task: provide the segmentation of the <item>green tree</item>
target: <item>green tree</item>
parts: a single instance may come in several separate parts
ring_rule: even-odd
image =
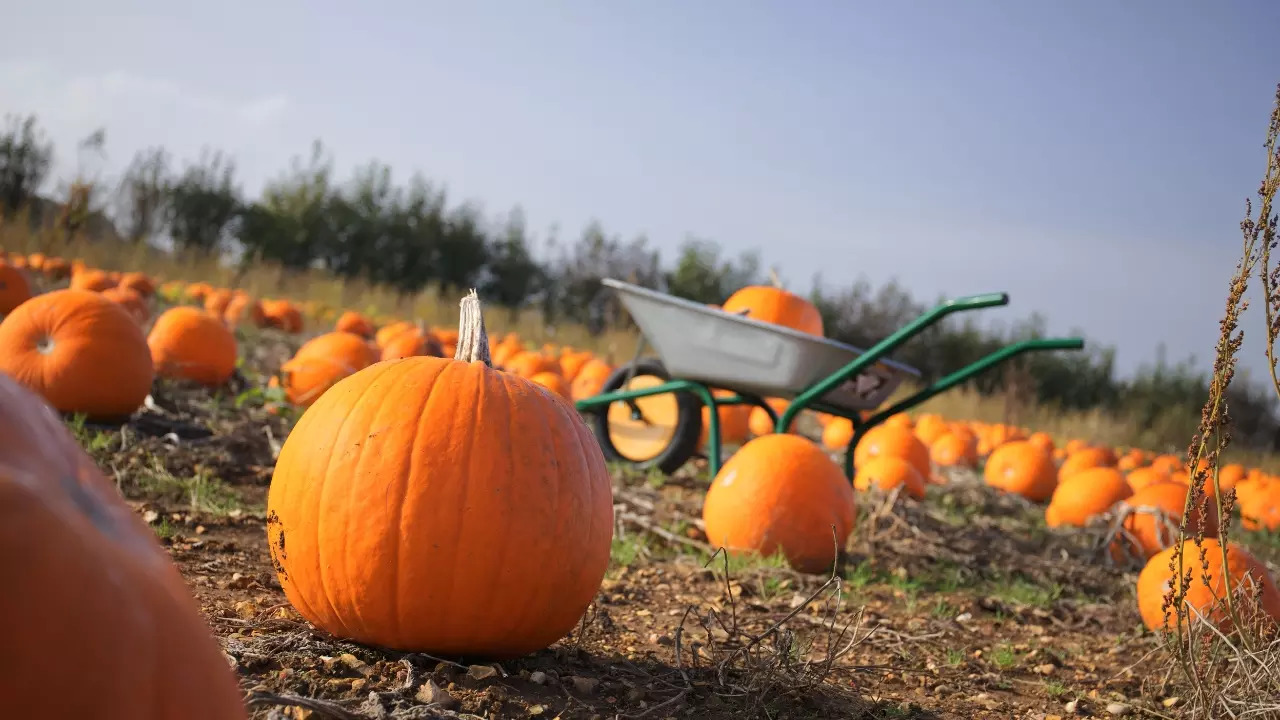
[[[234,180],[235,163],[220,151],[210,153],[206,148],[198,162],[189,164],[181,175],[171,184],[166,205],[166,221],[177,247],[215,253],[222,250],[230,238],[243,208],[240,186]]]
[[[18,211],[32,201],[47,178],[53,164],[54,148],[38,127],[35,114],[27,116],[7,115],[0,136],[0,208],[8,212]]]

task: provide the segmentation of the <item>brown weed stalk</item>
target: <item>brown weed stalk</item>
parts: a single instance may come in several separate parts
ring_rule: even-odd
[[[1187,462],[1191,472],[1190,487],[1170,564],[1174,580],[1165,595],[1163,605],[1166,618],[1176,619],[1176,631],[1167,635],[1172,656],[1190,687],[1190,712],[1199,717],[1280,718],[1280,644],[1274,640],[1274,620],[1243,606],[1256,598],[1247,588],[1238,588],[1221,572],[1227,590],[1210,612],[1221,612],[1231,633],[1202,620],[1198,611],[1183,601],[1198,573],[1204,586],[1215,587],[1210,581],[1210,564],[1226,568],[1235,492],[1223,489],[1219,477],[1219,458],[1231,440],[1231,425],[1227,394],[1244,336],[1238,321],[1248,305],[1244,297],[1255,271],[1262,287],[1266,321],[1266,352],[1274,388],[1280,397],[1275,344],[1280,331],[1280,266],[1273,267],[1271,252],[1276,246],[1277,217],[1273,205],[1280,182],[1280,89],[1278,85],[1266,137],[1266,169],[1258,190],[1258,216],[1254,219],[1252,202],[1246,199],[1246,214],[1240,225],[1242,233],[1241,255],[1231,279],[1214,360],[1213,375],[1197,433],[1188,447]],[[1211,563],[1201,529],[1196,534],[1192,561],[1185,557],[1183,541],[1188,540],[1186,523],[1194,508],[1209,511],[1211,502],[1219,520],[1219,557]]]

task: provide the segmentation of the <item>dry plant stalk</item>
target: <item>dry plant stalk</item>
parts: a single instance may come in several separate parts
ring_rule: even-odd
[[[1187,539],[1186,522],[1196,507],[1206,510],[1212,502],[1219,518],[1220,553],[1216,563],[1225,568],[1234,493],[1222,489],[1219,478],[1219,457],[1230,441],[1230,418],[1227,396],[1244,336],[1238,322],[1247,305],[1244,296],[1255,270],[1262,286],[1266,320],[1266,351],[1274,388],[1280,397],[1275,344],[1280,331],[1280,266],[1272,267],[1271,252],[1276,243],[1277,219],[1273,203],[1280,184],[1280,88],[1278,84],[1265,142],[1267,166],[1258,191],[1258,217],[1253,217],[1253,202],[1246,200],[1246,214],[1241,223],[1242,237],[1241,257],[1232,276],[1215,356],[1213,375],[1198,430],[1188,447],[1187,462],[1193,473],[1170,567],[1175,581],[1164,597],[1165,616],[1176,618],[1177,631],[1167,636],[1169,649],[1190,688],[1190,712],[1197,717],[1280,718],[1280,640],[1274,639],[1274,622],[1263,613],[1251,614],[1241,605],[1254,599],[1247,588],[1235,589],[1226,581],[1227,593],[1218,602],[1233,631],[1228,635],[1207,621],[1183,601],[1198,573],[1208,587],[1209,550],[1199,544],[1204,532],[1197,532],[1198,558],[1185,559],[1182,541]]]

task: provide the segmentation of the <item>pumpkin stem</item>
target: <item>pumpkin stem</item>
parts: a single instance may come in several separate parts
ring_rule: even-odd
[[[459,336],[456,346],[454,359],[466,362],[483,362],[487,367],[492,367],[489,342],[485,328],[480,302],[476,290],[472,289],[460,302]]]
[[[772,285],[776,288],[781,289],[783,286],[775,266],[769,269],[769,278]]]

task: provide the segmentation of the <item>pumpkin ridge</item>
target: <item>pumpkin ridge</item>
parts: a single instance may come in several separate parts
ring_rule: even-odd
[[[404,524],[405,516],[404,509],[408,501],[409,488],[413,487],[418,475],[418,464],[414,461],[418,457],[420,441],[425,434],[426,422],[429,417],[427,408],[434,393],[424,393],[420,403],[407,462],[398,492],[393,496],[399,498],[394,526],[396,530],[392,542],[388,543],[391,549],[392,561],[386,564],[395,568],[395,575],[391,578],[390,607],[391,617],[395,618],[395,627],[397,634],[404,635],[406,624],[402,615],[401,595],[404,585],[400,580],[407,575],[402,562],[408,554],[403,552],[401,537],[405,536]],[[435,383],[441,376],[445,367],[435,362],[426,363],[419,361],[406,359],[405,365],[411,365],[411,369],[417,370],[420,366],[435,370],[423,382],[429,382],[433,388]]]
[[[529,628],[529,615],[539,608],[544,608],[554,603],[555,587],[545,582],[540,582],[536,589],[522,605],[520,614],[512,614],[508,621],[507,633],[522,635],[536,634],[539,630],[536,626]],[[559,521],[558,525],[550,532],[539,535],[540,545],[533,549],[537,556],[546,558],[550,556],[551,539],[565,535],[568,518],[563,511],[563,472],[554,472],[556,484],[547,494],[554,499],[553,514]],[[552,462],[559,463],[556,454],[557,443],[552,430],[552,423],[535,420],[532,424],[539,428],[539,445],[545,448]],[[541,386],[520,376],[510,375],[503,377],[503,386],[510,391],[523,392],[527,394],[544,390]],[[518,410],[527,406],[526,400],[509,412],[509,422],[512,427],[512,438],[520,437],[521,424]],[[559,407],[549,390],[546,399]],[[573,564],[571,558],[556,558],[562,562]],[[516,471],[514,457],[510,462]],[[531,439],[527,434],[523,438],[526,442]]]
[[[320,553],[316,553],[316,559],[321,592],[331,612],[331,619],[337,622],[346,634],[351,635],[353,630],[346,622],[345,615],[338,612],[337,605],[330,591],[330,584],[326,577],[325,566],[320,561]],[[343,418],[334,437],[334,446],[327,455],[323,472],[317,477],[328,478],[334,459],[339,453],[339,445],[354,414],[348,411]],[[328,515],[321,510],[325,505],[325,498],[331,484],[327,481],[322,483],[317,500],[317,511],[313,517],[317,543],[323,545],[322,539],[325,535],[324,518]],[[362,388],[351,406],[358,404],[376,383],[385,369]]]
[[[376,461],[381,459],[377,453],[369,452],[367,446],[369,436],[360,441],[360,452],[351,474],[353,481],[348,483],[346,504],[352,508],[359,500],[360,493],[368,489],[364,482],[367,477],[364,471],[365,466],[371,458]],[[350,567],[373,561],[370,557],[358,557],[353,566],[351,554],[356,545],[352,540],[354,535],[351,525],[355,513],[346,513],[343,530],[342,575],[347,578],[353,577]],[[388,367],[372,379],[365,388],[365,394],[384,383],[398,385],[408,371],[413,369],[411,363],[389,363]],[[381,416],[390,410],[398,414],[404,407],[397,403],[380,404],[368,427],[376,434],[378,428],[385,427],[381,420]],[[371,625],[366,619],[365,609],[352,597],[351,611],[362,628],[367,629]],[[397,369],[402,370],[395,378],[388,378]],[[351,407],[356,407],[363,398],[363,394]],[[375,613],[381,612],[384,608],[372,608]],[[399,505],[401,512],[404,504],[402,499]],[[380,571],[378,577],[384,574]]]
[[[587,442],[595,442],[594,436],[590,435],[585,423],[580,415],[566,402],[560,405],[561,413],[568,416],[572,424],[581,468],[591,468],[591,456],[588,451]],[[590,510],[597,503],[596,489],[592,486],[589,491],[590,495],[583,499],[584,503],[582,510],[586,515],[591,516]],[[608,526],[611,540],[613,532],[613,500],[612,483],[608,486],[609,494],[610,518]],[[594,537],[603,530],[591,518],[587,537]],[[579,615],[583,614],[595,598],[591,597],[578,611]],[[586,563],[578,563],[579,575],[585,573]]]

